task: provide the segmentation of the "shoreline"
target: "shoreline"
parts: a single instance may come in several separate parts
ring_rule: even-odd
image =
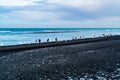
[[[17,45],[5,46],[0,46],[0,52],[9,52],[22,51],[34,49],[45,48],[53,47],[62,46],[74,45],[79,44],[85,44],[89,43],[102,42],[107,41],[120,40],[120,35],[112,35],[114,36],[109,36],[101,37],[91,38],[79,39],[73,40],[59,41],[55,42],[54,40],[54,42],[50,42],[38,43],[24,44]]]

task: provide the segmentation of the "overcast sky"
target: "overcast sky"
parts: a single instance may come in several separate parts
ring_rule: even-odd
[[[0,27],[84,27],[82,28],[87,27],[120,27],[120,0],[0,0]]]

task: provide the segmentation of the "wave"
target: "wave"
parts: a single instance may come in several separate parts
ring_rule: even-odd
[[[120,31],[117,29],[84,29],[86,30],[82,29],[81,30],[77,29],[79,30],[25,30],[21,31],[23,30],[17,31],[18,30],[14,31],[16,30],[10,30],[12,31],[8,30],[3,31],[5,30],[2,31],[1,29],[0,33],[4,33],[5,35],[5,33],[12,34],[40,34],[53,33],[66,33],[79,32],[84,32],[88,31],[86,32],[91,31],[99,31],[97,30],[109,32],[112,31]]]
[[[0,31],[0,33],[9,33],[13,31],[11,31]]]
[[[82,30],[43,30],[41,31],[0,31],[0,33],[4,33],[5,35],[5,33],[16,34],[40,34],[53,33],[67,33],[76,32],[80,32]]]
[[[68,33],[77,32],[81,32],[81,30],[53,30],[55,31],[51,30],[45,30],[43,31],[31,32],[33,34],[39,34],[52,33]]]

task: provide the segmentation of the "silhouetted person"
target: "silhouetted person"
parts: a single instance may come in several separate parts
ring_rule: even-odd
[[[56,43],[58,40],[56,37],[55,39]]]
[[[49,42],[49,39],[47,39],[47,42]]]
[[[37,40],[34,41],[37,43]]]
[[[78,37],[75,37],[75,41],[77,38]]]
[[[38,42],[41,43],[41,39],[38,39]]]

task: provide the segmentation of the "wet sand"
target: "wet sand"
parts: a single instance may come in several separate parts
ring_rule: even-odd
[[[81,80],[79,79],[86,80],[100,80],[104,79],[119,80],[120,78],[120,41],[119,39],[115,40],[116,39],[112,39],[110,40],[101,41],[95,42],[90,43],[92,42],[81,44],[76,44],[60,46],[49,47],[39,48],[27,50],[21,50],[13,52],[7,51],[9,52],[0,52],[0,54],[8,54],[6,55],[2,55],[0,58],[0,80]]]

